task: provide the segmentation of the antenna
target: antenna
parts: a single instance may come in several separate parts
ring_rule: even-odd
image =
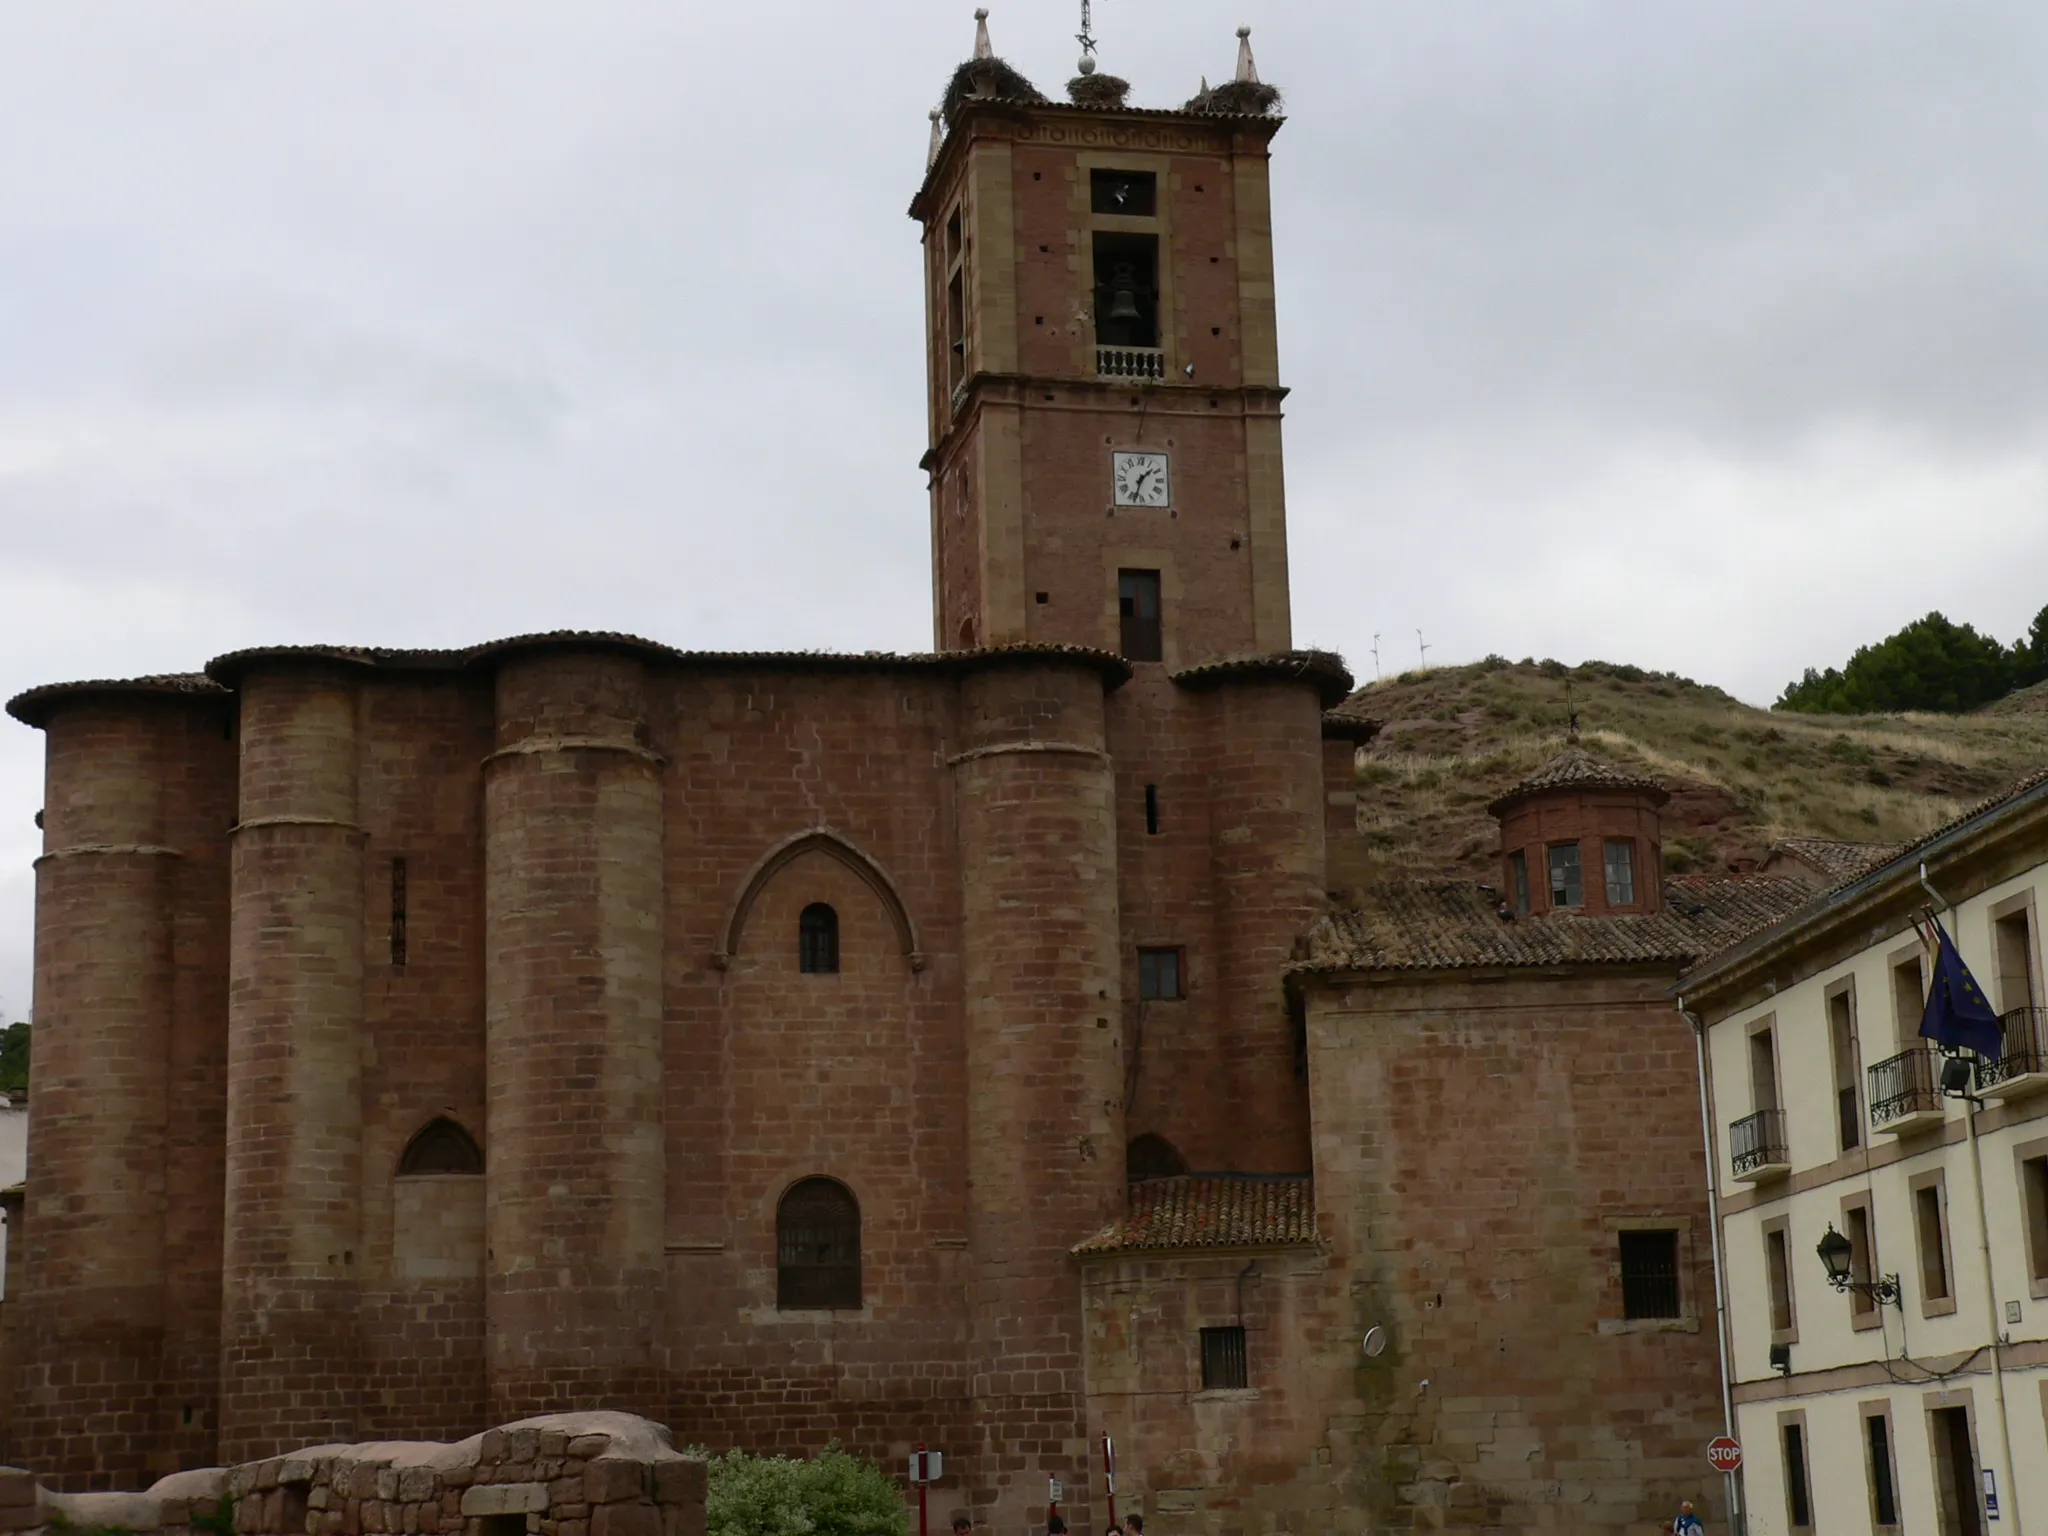
[[[1081,0],[1081,29],[1076,38],[1083,50],[1078,66],[1079,73],[1086,75],[1092,74],[1097,66],[1093,56],[1096,50],[1096,42],[1092,33],[1092,9],[1091,0]]]
[[[1422,666],[1426,668],[1427,664],[1426,655],[1429,648],[1423,637],[1423,631],[1419,626],[1416,630]]]
[[[1381,675],[1379,651],[1380,632],[1374,632],[1371,653],[1374,660],[1376,680],[1380,679]]]

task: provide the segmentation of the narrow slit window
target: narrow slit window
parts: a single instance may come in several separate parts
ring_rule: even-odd
[[[1789,1525],[1796,1531],[1812,1528],[1812,1504],[1803,1427],[1796,1422],[1783,1425],[1784,1463]]]
[[[1940,1185],[1925,1185],[1914,1191],[1915,1222],[1920,1261],[1922,1296],[1929,1301],[1947,1300],[1950,1296],[1950,1272]]]
[[[1241,1326],[1201,1328],[1200,1339],[1203,1390],[1245,1389],[1248,1385],[1248,1370],[1245,1329]]]
[[[1157,835],[1160,830],[1160,812],[1158,786],[1154,784],[1146,784],[1144,788],[1144,810],[1147,835]]]
[[[1844,990],[1830,996],[1827,1003],[1836,1101],[1838,1145],[1841,1151],[1847,1152],[1860,1146],[1862,1115],[1858,1084],[1857,1051],[1851,992]]]
[[[1163,655],[1160,572],[1154,570],[1120,570],[1118,580],[1121,654],[1128,659],[1138,661],[1160,661]]]
[[[1583,905],[1583,883],[1581,853],[1578,843],[1554,845],[1548,849],[1550,887],[1550,905],[1554,908],[1577,908]]]
[[[1914,957],[1895,966],[1892,972],[1893,995],[1898,1039],[1901,1044],[1912,1045],[1916,1040],[1925,1005],[1925,996],[1920,958]]]
[[[799,928],[800,972],[813,974],[831,974],[840,971],[839,924],[835,909],[828,904],[820,902],[807,905],[800,914]]]
[[[2037,1283],[2048,1282],[2048,1154],[2026,1159],[2021,1165],[2022,1191],[2030,1277]]]
[[[404,970],[408,957],[408,920],[407,861],[401,857],[390,860],[390,928],[389,932],[390,962],[394,970]]]
[[[1857,1285],[1867,1287],[1872,1283],[1874,1269],[1872,1233],[1869,1210],[1857,1205],[1846,1210],[1844,1214],[1847,1237],[1851,1245],[1850,1264],[1850,1279]],[[1878,1304],[1868,1288],[1851,1292],[1851,1310],[1858,1318],[1867,1318],[1875,1313]]]
[[[1866,1421],[1873,1523],[1879,1527],[1896,1527],[1899,1523],[1898,1504],[1890,1440],[1889,1420],[1881,1414],[1872,1414]]]
[[[777,1210],[778,1285],[777,1307],[803,1310],[858,1309],[862,1304],[860,1209],[851,1191],[833,1179],[818,1177],[801,1180],[784,1195]]]
[[[2001,1007],[2007,1011],[2037,1006],[2033,977],[2033,946],[2029,913],[2023,909],[1998,919],[1993,923]]]
[[[1793,1327],[1792,1286],[1786,1233],[1782,1228],[1765,1233],[1766,1280],[1771,1330],[1778,1334],[1790,1333]]]
[[[1669,1229],[1624,1231],[1619,1234],[1621,1276],[1625,1319],[1669,1319],[1682,1317],[1679,1268],[1678,1231]]]
[[[1605,860],[1606,898],[1609,906],[1632,905],[1636,900],[1633,855],[1633,843],[1628,840],[1607,840],[1604,849]]]
[[[1182,951],[1178,948],[1140,948],[1139,955],[1139,995],[1142,1000],[1178,1000],[1184,996],[1182,980]]]

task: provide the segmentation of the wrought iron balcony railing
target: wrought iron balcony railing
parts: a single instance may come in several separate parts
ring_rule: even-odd
[[[1098,376],[1106,378],[1163,379],[1165,371],[1163,350],[1158,348],[1097,346]]]
[[[2048,1086],[2048,1009],[2033,1007],[2011,1009],[2002,1015],[2002,1047],[1999,1060],[1980,1064],[1978,1081],[1986,1091],[2008,1097]]]
[[[1944,1119],[1946,1106],[1939,1088],[1939,1061],[1933,1045],[1919,1042],[1892,1057],[1867,1068],[1870,1121],[1874,1130],[1897,1134]]]
[[[1729,1128],[1732,1168],[1735,1177],[1752,1181],[1775,1176],[1789,1171],[1789,1156],[1784,1113],[1781,1109],[1765,1109],[1732,1122]]]

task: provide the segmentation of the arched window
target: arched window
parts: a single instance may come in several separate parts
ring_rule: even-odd
[[[1184,1159],[1169,1141],[1159,1135],[1146,1133],[1130,1141],[1127,1146],[1127,1180],[1131,1182],[1184,1175],[1189,1171]]]
[[[797,1183],[784,1194],[777,1213],[778,1269],[778,1307],[786,1309],[853,1309],[861,1307],[860,1217],[857,1202],[846,1187],[828,1178],[808,1178]]]
[[[801,913],[799,928],[800,970],[805,973],[835,973],[839,971],[839,929],[836,911],[828,904],[820,902],[808,905]]]
[[[413,1137],[402,1154],[398,1170],[400,1175],[440,1174],[482,1175],[484,1171],[483,1152],[471,1135],[455,1121],[442,1116],[430,1122]]]

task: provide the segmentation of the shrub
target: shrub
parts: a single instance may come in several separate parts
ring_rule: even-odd
[[[809,1459],[757,1456],[738,1450],[707,1458],[708,1487],[706,1511],[706,1536],[905,1536],[908,1510],[899,1488],[873,1461],[842,1451],[833,1443]]]

